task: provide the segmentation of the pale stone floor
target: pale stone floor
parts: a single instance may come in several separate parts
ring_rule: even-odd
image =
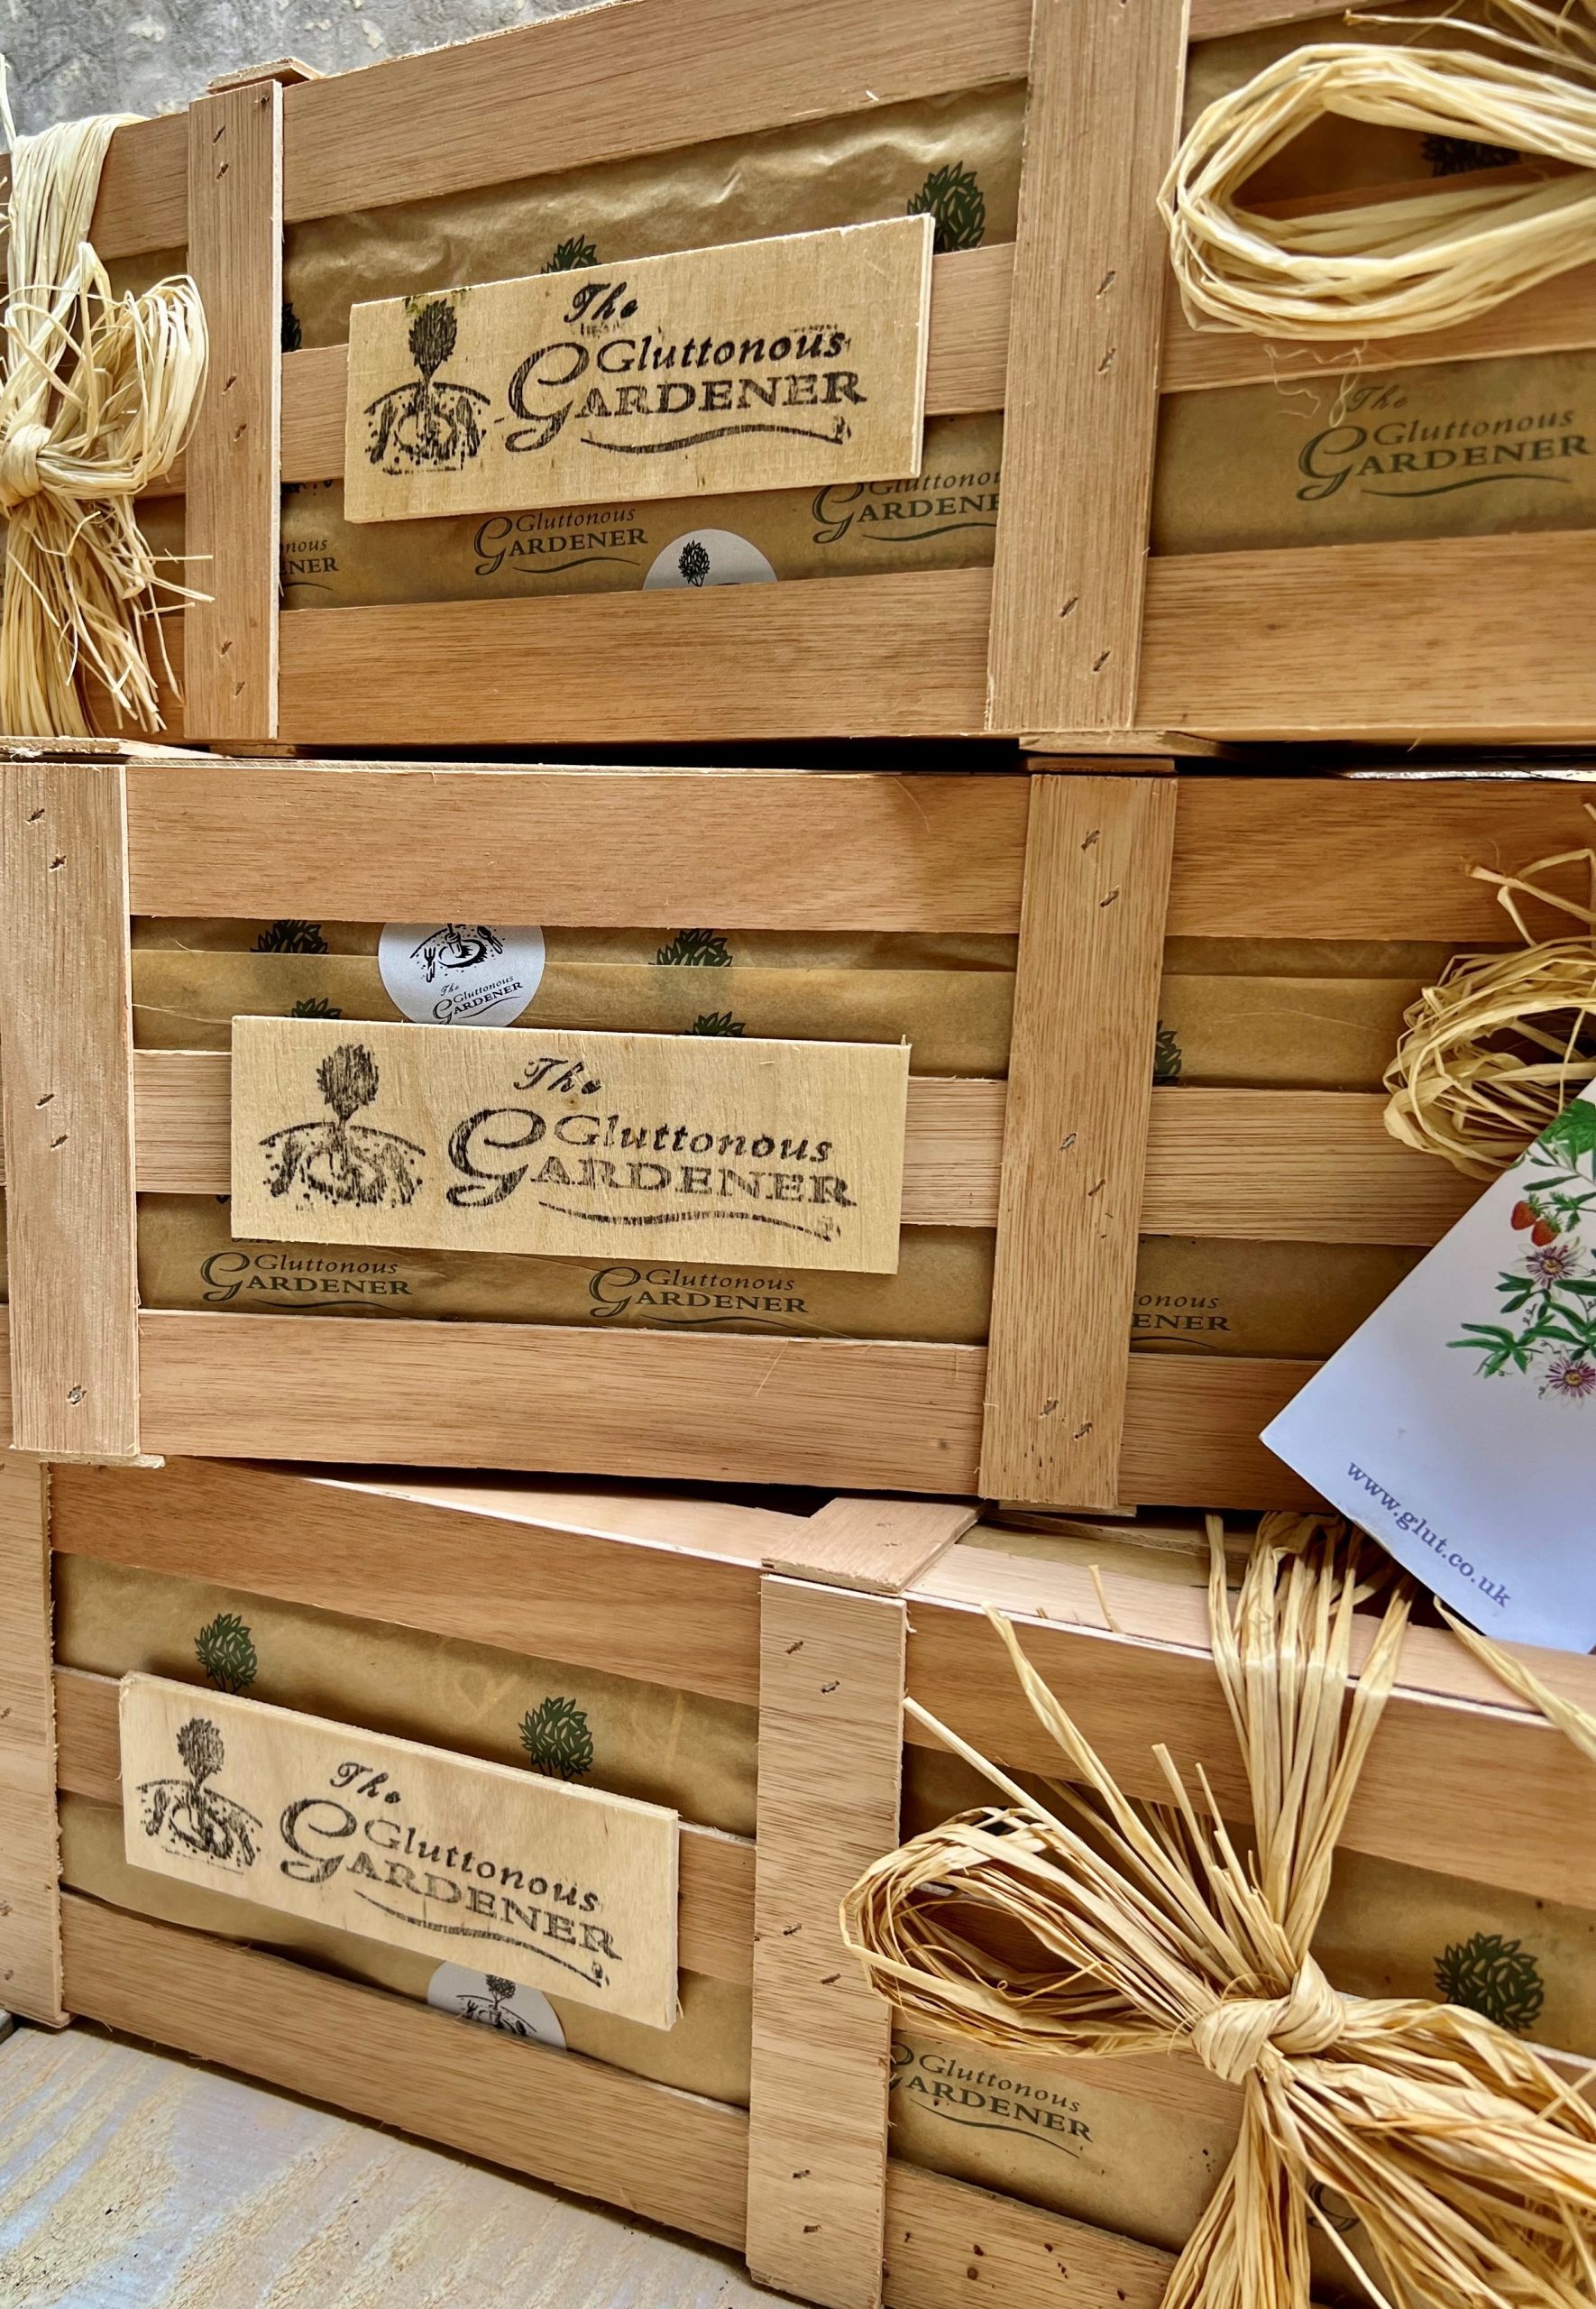
[[[211,2072],[77,2028],[58,2035],[23,2026],[0,2043],[0,2309],[752,2309],[778,2298],[750,2285],[730,2258],[628,2222],[623,2218]]]

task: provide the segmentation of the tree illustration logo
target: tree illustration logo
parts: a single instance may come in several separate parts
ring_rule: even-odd
[[[486,1995],[465,1992],[457,1998],[454,2010],[463,2018],[527,2041],[540,2041],[537,2032],[511,2006],[518,1984],[505,1976],[483,1974]]]
[[[953,162],[930,172],[921,189],[908,202],[906,213],[912,216],[929,214],[934,218],[933,249],[937,254],[979,246],[986,232],[986,207],[975,172]]]
[[[1464,1942],[1448,1945],[1434,1963],[1436,1991],[1445,2002],[1476,2011],[1513,2033],[1524,2034],[1541,2014],[1546,1992],[1536,1959],[1517,1939],[1506,1940],[1501,1935],[1477,1933]]]
[[[260,1142],[261,1151],[271,1159],[265,1182],[273,1197],[292,1196],[302,1208],[329,1202],[341,1205],[402,1207],[411,1202],[424,1182],[417,1163],[426,1159],[427,1149],[400,1135],[353,1122],[354,1114],[376,1099],[381,1077],[371,1052],[362,1044],[348,1044],[335,1047],[317,1067],[316,1082],[333,1118],[304,1120],[272,1133]]]
[[[562,241],[555,246],[543,270],[546,275],[591,266],[598,262],[596,246],[578,234]]]
[[[422,304],[411,322],[407,342],[418,376],[380,395],[364,410],[371,423],[368,454],[370,463],[395,475],[423,468],[437,472],[460,471],[480,454],[483,439],[480,409],[487,407],[490,396],[475,388],[439,379],[438,371],[454,356],[459,327],[453,304],[440,298]]]
[[[258,1854],[254,1836],[262,1826],[258,1817],[210,1784],[225,1762],[225,1744],[218,1727],[207,1718],[193,1717],[185,1722],[176,1733],[176,1747],[187,1775],[154,1780],[140,1785],[144,1834],[172,1853],[197,1856],[241,1872],[252,1866]]]
[[[729,1011],[700,1014],[685,1031],[690,1035],[718,1036],[743,1036],[746,1032],[746,1023],[738,1020]]]
[[[711,564],[709,551],[698,538],[691,538],[683,546],[678,559],[678,570],[687,584],[695,588],[702,587],[711,574]]]
[[[593,1768],[594,1747],[587,1716],[573,1699],[550,1696],[523,1717],[519,1736],[532,1769],[544,1776],[567,1781],[581,1780]]]
[[[1180,1079],[1183,1063],[1182,1052],[1174,1029],[1164,1025],[1160,1021],[1156,1029],[1154,1064],[1154,1082],[1166,1084],[1178,1082]]]
[[[477,969],[491,958],[502,957],[504,943],[496,931],[488,925],[448,923],[430,932],[414,948],[409,959],[419,966],[427,984],[433,984],[439,971],[468,971]]]
[[[202,1671],[212,1685],[226,1693],[238,1694],[245,1690],[256,1679],[258,1662],[249,1627],[236,1614],[222,1613],[214,1617],[196,1636],[196,1653]]]
[[[287,1015],[296,1018],[340,1019],[344,1015],[343,1011],[321,996],[302,998],[292,1004]]]
[[[293,919],[280,919],[262,930],[257,937],[252,951],[259,953],[327,954],[330,950],[320,925],[310,922]]]
[[[730,965],[732,961],[723,933],[711,929],[687,929],[677,932],[671,943],[656,951],[656,964],[665,966],[721,967]]]

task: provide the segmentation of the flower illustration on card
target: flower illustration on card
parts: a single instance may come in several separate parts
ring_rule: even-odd
[[[1596,1230],[1596,1101],[1578,1099],[1571,1103],[1527,1151],[1518,1168],[1518,1195],[1508,1210],[1508,1230],[1514,1245],[1498,1275],[1498,1320],[1467,1322],[1451,1346],[1480,1354],[1479,1375],[1492,1378],[1512,1371],[1536,1380],[1539,1394],[1572,1403],[1596,1398],[1596,1282],[1586,1228]]]

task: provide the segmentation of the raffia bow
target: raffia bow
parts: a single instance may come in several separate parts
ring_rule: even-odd
[[[4,599],[0,608],[0,730],[16,736],[92,735],[87,693],[92,682],[103,685],[119,719],[151,731],[161,728],[157,673],[172,681],[158,623],[162,608],[200,596],[162,576],[135,520],[134,500],[176,465],[193,421],[205,380],[208,341],[197,290],[186,277],[117,299],[88,236],[105,157],[115,131],[138,115],[103,115],[58,126],[35,138],[15,135],[0,66],[0,119],[11,148],[4,373],[0,380],[0,511],[6,518]]]
[[[1327,341],[1386,337],[1459,326],[1540,281],[1590,261],[1596,215],[1596,35],[1587,0],[1551,8],[1533,0],[1491,0],[1481,22],[1453,14],[1402,20],[1403,30],[1443,24],[1508,56],[1460,49],[1353,42],[1317,43],[1294,50],[1206,107],[1190,127],[1159,195],[1185,313],[1193,327],[1244,329],[1272,337]],[[1246,207],[1240,196],[1261,166],[1325,114],[1416,132],[1486,143],[1560,163],[1563,170],[1533,182],[1454,187],[1280,219]],[[1348,21],[1390,23],[1399,20],[1353,14]]]
[[[1031,1702],[1079,1786],[1056,1785],[1053,1812],[911,1701],[913,1714],[1004,1792],[1006,1806],[949,1821],[876,1863],[844,1900],[841,1929],[883,1996],[937,2030],[1031,2056],[1169,2053],[1196,2057],[1243,2089],[1240,2137],[1234,2157],[1174,2268],[1166,2309],[1306,2309],[1312,2191],[1335,2191],[1362,2225],[1394,2304],[1574,2309],[1596,2293],[1596,2116],[1535,2053],[1481,2015],[1453,2007],[1337,1995],[1315,1963],[1309,1944],[1329,1889],[1332,1854],[1394,1676],[1408,1605],[1399,1589],[1389,1599],[1356,1686],[1349,1679],[1357,1556],[1321,1537],[1295,1555],[1261,1543],[1232,1605],[1217,1536],[1209,1592],[1215,1662],[1239,1737],[1252,1789],[1253,1850],[1244,1862],[1217,1817],[1205,1775],[1199,1809],[1164,1749],[1154,1749],[1171,1800],[1160,1806],[1129,1800],[1024,1656],[1009,1624],[991,1613]],[[1323,2234],[1351,2260],[1335,2228]]]

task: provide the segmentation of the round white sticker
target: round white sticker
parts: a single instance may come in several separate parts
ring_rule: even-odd
[[[773,566],[758,548],[738,534],[712,527],[690,531],[672,540],[657,556],[645,578],[645,589],[697,587],[738,584],[778,582]]]
[[[479,1973],[454,1964],[444,1964],[432,1974],[426,1995],[429,2005],[519,2038],[564,2049],[566,2041],[561,2023],[547,1998],[536,1989],[514,1982],[507,1976]]]
[[[541,929],[458,922],[387,925],[381,933],[378,952],[379,972],[388,995],[406,1018],[418,1023],[472,1026],[505,1025],[521,1016],[535,996],[545,968],[545,941]]]

